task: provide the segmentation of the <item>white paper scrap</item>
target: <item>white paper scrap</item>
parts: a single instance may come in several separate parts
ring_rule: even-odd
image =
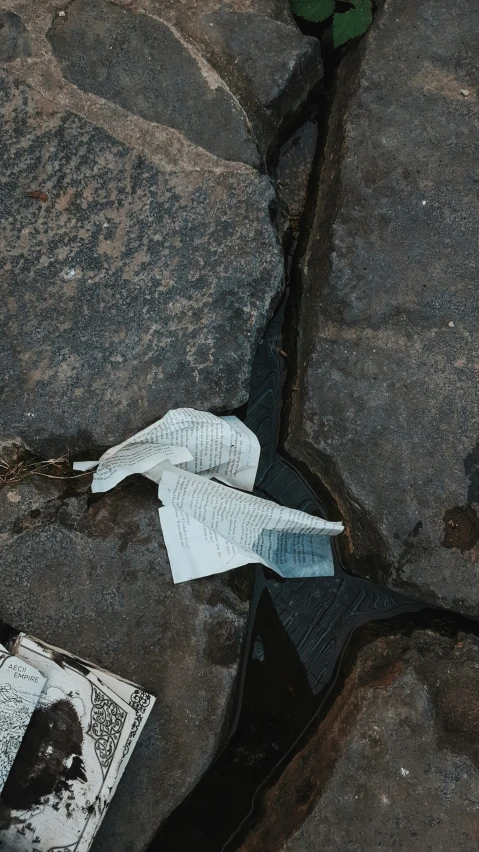
[[[185,470],[209,478],[214,477],[225,483],[252,492],[259,461],[260,449],[258,438],[237,418],[232,416],[218,417],[210,413],[187,408],[171,410],[160,420],[118,445],[108,449],[98,461],[74,462],[73,469],[85,471],[97,467],[92,482],[92,493],[108,491],[130,474],[141,473],[156,483],[160,481],[165,463],[180,466]]]
[[[331,576],[334,572],[330,544],[327,538],[343,532],[343,523],[329,522],[300,511],[283,507],[270,501],[223,486],[167,464],[162,473],[158,495],[163,504],[159,511],[161,525],[175,583],[226,571],[250,563],[260,563],[274,570],[284,577],[302,577]]]
[[[43,688],[45,684],[45,679],[39,671],[11,654],[0,644],[0,793],[3,788]]]

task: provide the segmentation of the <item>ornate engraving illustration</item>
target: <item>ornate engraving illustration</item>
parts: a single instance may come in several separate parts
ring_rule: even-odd
[[[126,718],[126,712],[96,686],[92,684],[92,703],[89,733],[95,741],[95,751],[105,777],[115,753]]]
[[[132,694],[129,701],[129,705],[135,710],[135,718],[127,741],[124,747],[124,756],[128,755],[132,742],[135,741],[137,732],[144,715],[148,708],[152,700],[152,696],[145,692],[137,688]]]

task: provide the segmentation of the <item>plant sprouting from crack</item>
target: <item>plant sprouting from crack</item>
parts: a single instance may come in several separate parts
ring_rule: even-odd
[[[372,23],[372,0],[290,0],[291,9],[294,15],[315,23],[326,23],[331,18],[333,43],[336,48],[364,34]]]

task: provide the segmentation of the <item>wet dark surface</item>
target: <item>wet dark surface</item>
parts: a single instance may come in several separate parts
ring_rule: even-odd
[[[280,581],[273,573],[257,567],[243,667],[238,688],[236,709],[228,742],[191,794],[170,816],[152,841],[148,852],[218,852],[237,849],[245,828],[254,814],[260,791],[288,755],[294,753],[296,743],[323,706],[336,678],[339,660],[354,629],[366,623],[421,611],[426,605],[345,573],[341,566],[335,542],[332,538],[335,577]],[[290,507],[325,517],[327,512],[309,485],[293,466],[277,453],[285,367],[282,349],[283,304],[272,322],[258,351],[253,367],[250,398],[244,422],[258,435],[262,450],[255,491],[258,495]]]

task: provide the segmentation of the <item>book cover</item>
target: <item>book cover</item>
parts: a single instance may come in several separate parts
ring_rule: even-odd
[[[0,843],[13,852],[87,852],[92,842],[155,700],[153,696],[139,687],[66,652],[21,633],[13,649],[15,656],[21,661],[37,669],[47,681],[1,796]]]

